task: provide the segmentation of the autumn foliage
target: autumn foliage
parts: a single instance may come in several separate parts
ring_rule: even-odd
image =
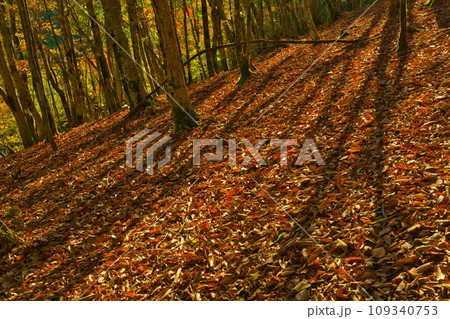
[[[348,39],[378,37],[371,41],[333,45],[280,100],[276,100],[330,45],[293,45],[268,51],[252,60],[257,71],[244,85],[236,86],[240,71],[236,68],[189,87],[189,95],[201,122],[199,127],[173,133],[169,102],[161,96],[138,117],[128,119],[125,130],[116,125],[127,113],[121,112],[77,127],[56,137],[59,151],[53,152],[48,144],[40,143],[23,151],[0,159],[0,236],[9,229],[14,233],[7,244],[0,246],[0,300],[131,300],[370,300],[442,300],[450,298],[449,272],[450,118],[449,2],[441,1],[431,9],[422,7],[419,1],[409,1],[407,22],[421,30],[408,34],[408,51],[395,53],[398,31],[399,17],[388,16],[386,3],[378,3],[357,23],[362,26],[351,30]],[[191,154],[193,138],[218,138],[224,139],[289,138],[314,140],[325,161],[325,166],[310,163],[300,166],[279,166],[276,149],[267,145],[260,150],[270,165],[263,167],[257,165],[229,167],[226,162],[205,162],[200,166],[193,166]],[[125,141],[144,127],[172,136],[172,161],[153,176],[125,167]],[[321,39],[336,38],[361,12],[346,13],[331,25],[317,28]],[[252,126],[252,122],[273,103],[271,109]],[[311,241],[301,228],[307,231],[319,245]]]

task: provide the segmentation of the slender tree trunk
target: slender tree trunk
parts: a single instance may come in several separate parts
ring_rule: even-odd
[[[206,0],[201,0],[202,17],[203,27],[203,33],[205,49],[207,49],[211,48],[210,36],[209,29],[208,8],[207,5]],[[211,77],[215,75],[214,59],[214,56],[212,52],[208,52],[206,55],[207,68],[209,77]]]
[[[200,43],[199,37],[200,39],[200,36],[198,24],[195,18],[195,14],[191,19],[191,16],[189,14],[189,19],[194,40],[195,47],[197,52],[199,52],[201,51],[199,41]],[[201,70],[201,76],[202,78],[206,78],[206,74],[202,59],[199,59],[200,66]]]
[[[117,95],[113,87],[111,73],[108,66],[107,60],[105,56],[103,46],[103,42],[101,38],[101,34],[99,26],[95,22],[91,20],[90,23],[93,35],[93,39],[94,41],[92,49],[96,60],[97,67],[99,70],[99,82],[102,89],[103,94],[106,105],[110,113],[120,110],[120,103],[118,99]],[[92,0],[87,0],[86,3],[87,10],[89,14],[92,18],[96,20],[98,19],[94,9],[93,2]]]
[[[184,37],[184,41],[186,57],[186,60],[189,61],[190,57],[189,43],[188,34],[188,25],[187,16],[188,12],[187,7],[186,0],[183,0],[183,17]],[[187,66],[187,76],[188,82],[187,80],[188,85],[192,83],[192,76],[191,63],[189,62]]]
[[[125,33],[123,27],[123,20],[120,0],[101,0],[102,5],[105,17],[105,26],[107,31],[111,36],[115,40],[111,42],[115,58],[120,75],[122,79],[122,83],[125,95],[126,95],[131,109],[140,102],[143,101],[147,93],[143,81],[140,76],[139,66],[135,63],[131,57],[131,50]]]
[[[262,4],[262,0],[259,0],[260,6],[260,8],[256,8],[258,7],[252,1],[251,6],[254,18],[256,22],[257,37],[255,38],[260,39],[264,39],[264,18]]]
[[[29,125],[28,121],[26,119],[26,115],[21,107],[15,90],[13,81],[4,56],[2,46],[1,44],[2,42],[0,38],[0,76],[3,82],[4,88],[3,90],[0,85],[3,99],[10,109],[16,121],[19,131],[20,136],[24,147],[28,147],[37,143],[32,131],[33,127]]]
[[[228,43],[233,43],[238,42],[236,35],[229,26],[227,21],[225,21],[223,25]],[[233,51],[229,51],[228,57],[229,55],[230,57],[230,63],[232,69],[238,65],[237,55],[237,51],[236,49]]]
[[[236,30],[238,37],[238,41],[241,42],[246,41],[246,46],[244,51],[240,46],[236,47],[239,63],[240,74],[240,78],[237,84],[241,85],[247,81],[251,74],[250,67],[250,52],[251,20],[251,8],[250,4],[251,0],[246,0],[246,4],[247,24],[247,29],[246,36],[244,36],[245,32],[241,15],[241,6],[239,0],[235,0],[235,18]]]
[[[223,0],[210,0],[211,12],[212,23],[213,29],[213,46],[219,46],[223,44],[223,38],[221,24],[221,16],[222,18],[221,12],[223,4]],[[221,63],[221,69],[225,71],[228,70],[227,60],[225,50],[223,49],[219,51]],[[214,60],[217,61],[217,53],[215,50],[213,53]],[[220,70],[216,70],[217,72]]]
[[[34,39],[34,35],[32,30],[27,7],[25,0],[16,0],[22,24],[22,27],[26,45],[29,61],[29,65],[33,80],[33,83],[39,104],[43,115],[44,127],[47,138],[53,150],[57,150],[58,148],[52,133],[50,121],[53,120],[50,113],[50,108],[48,100],[46,96],[36,51],[36,47]]]
[[[57,57],[53,57],[53,61],[55,61],[58,65],[61,71],[66,93],[68,94],[64,94],[68,99],[61,97],[60,91],[57,91],[61,98],[61,100],[66,99],[68,103],[67,105],[64,109],[69,128],[74,127],[76,122],[76,108],[71,85],[68,72],[65,63],[61,62],[60,57],[64,57],[65,55],[59,44],[60,39],[57,35],[50,15],[47,15],[48,24],[50,27],[52,34],[53,42],[59,54]],[[44,6],[48,13],[50,10],[46,0],[43,0]],[[52,68],[51,69],[56,79],[55,73]]]
[[[36,134],[36,143],[44,138],[44,131],[42,119],[36,108],[29,92],[29,89],[26,81],[28,77],[21,75],[17,68],[13,44],[13,40],[4,18],[6,16],[3,5],[0,8],[0,13],[5,14],[0,19],[0,33],[3,38],[3,43],[10,72],[12,78],[16,89],[19,101],[23,110],[32,114],[33,118],[28,119],[28,115],[26,117],[29,122],[35,121],[37,131]],[[34,135],[34,126],[31,122],[31,126],[33,130]],[[23,56],[21,53],[18,57]]]
[[[337,4],[336,0],[325,0],[329,13],[329,17],[328,21],[331,22],[336,20],[341,13],[338,3]]]
[[[134,58],[138,64],[142,66],[142,61],[139,48],[140,48],[141,43],[139,40],[139,24],[137,8],[138,6],[137,0],[126,0],[130,29],[130,35],[132,46],[133,54]],[[137,68],[139,72],[139,75],[143,81],[144,78],[143,75],[143,71],[141,68]]]
[[[224,40],[222,30],[222,20],[226,20],[226,16],[225,16],[223,4],[223,0],[214,0],[216,1],[216,5],[218,9],[218,13],[220,18],[219,21],[218,28],[219,26],[218,33],[218,39],[219,45],[223,44]],[[224,49],[220,49],[219,52],[221,60],[222,67],[224,71],[226,71],[230,68],[228,66],[228,62],[227,51]]]
[[[318,25],[320,22],[319,13],[318,0],[307,0],[309,8],[310,8],[311,14],[314,21],[315,25]]]
[[[50,62],[49,61],[49,57],[47,57],[44,51],[39,39],[36,39],[36,43],[39,50],[41,54],[41,61],[43,62],[44,68],[46,74],[47,82],[57,93],[60,98],[63,108],[67,112],[69,107],[64,93],[62,89],[58,86],[57,78],[51,68]],[[57,116],[58,126],[62,132],[59,118],[58,114],[59,113],[55,112],[56,118]],[[55,105],[55,101],[52,93],[50,89],[51,97],[54,105]],[[53,110],[57,111],[56,105]]]
[[[172,111],[174,116],[175,128],[176,131],[182,130],[183,128],[197,126],[196,117],[197,117],[188,95],[180,53],[178,46],[176,34],[176,29],[171,11],[167,0],[153,0],[152,3],[157,27],[161,40],[162,52],[164,59],[166,72],[173,97],[176,102],[172,101]]]
[[[24,57],[21,49],[20,40],[17,35],[18,33],[16,19],[16,14],[15,10],[10,9],[12,10],[9,10],[10,24],[11,34],[13,42],[15,47],[16,57],[19,60],[24,60]],[[4,17],[6,17],[6,14],[4,14]]]
[[[13,50],[15,54],[16,60],[25,60],[22,50],[19,37],[17,36],[18,32],[16,20],[16,11],[13,7],[9,10],[10,24],[10,28],[11,32],[10,32],[14,46],[14,50]],[[28,83],[28,75],[26,71],[21,71],[20,74],[24,83]],[[42,127],[42,139],[43,137],[43,129]],[[4,16],[6,17],[6,13]]]
[[[51,109],[52,108],[57,128],[56,129],[57,132],[63,132],[63,131],[59,114],[56,103],[53,90],[49,89],[51,101],[52,101],[51,105]],[[50,87],[51,83],[49,83],[49,77],[47,77],[47,86]],[[47,67],[46,70],[46,74],[49,75],[49,72]]]
[[[152,40],[151,34],[148,28],[148,24],[145,22],[141,24],[140,29],[142,33],[140,35],[141,39],[145,38],[143,45],[148,62],[149,62],[152,73],[158,82],[161,83],[165,78],[164,69],[163,71],[161,59],[159,58],[155,52],[155,47]],[[156,83],[152,83],[155,85],[156,87]]]
[[[287,5],[286,1],[282,0],[276,0],[278,7],[278,11],[280,19],[279,20],[281,35],[282,38],[291,38],[292,36],[290,30],[291,32],[291,23],[289,17],[287,13]]]
[[[292,3],[292,7],[290,7],[290,12],[291,18],[293,21],[293,37],[295,37],[301,34],[302,27],[301,26],[301,15],[297,14],[299,13],[298,6],[298,1],[294,0]]]
[[[83,88],[80,71],[79,71],[77,59],[74,46],[73,37],[64,2],[64,0],[57,0],[58,16],[58,21],[61,28],[62,36],[61,37],[68,67],[69,80],[71,84],[73,96],[74,115],[75,123],[77,124],[81,124],[87,120],[87,114],[86,94]]]
[[[142,58],[143,66],[145,69],[145,76],[149,84],[152,91],[156,88],[156,83],[151,79],[157,77],[156,73],[155,69],[154,71],[147,53],[146,52],[146,41],[148,41],[143,35],[143,29],[142,24],[139,29],[139,39],[143,39],[140,46],[140,53]],[[141,11],[143,9],[139,7],[139,16],[143,16]]]
[[[279,38],[276,27],[275,22],[274,15],[273,13],[271,4],[269,0],[264,0],[266,4],[267,9],[269,14],[270,30],[270,38],[273,39],[277,39]]]
[[[307,25],[309,33],[313,41],[314,40],[320,40],[320,38],[317,32],[316,28],[307,0],[302,0],[303,13],[305,21]]]
[[[407,0],[400,0],[400,30],[397,45],[397,52],[401,52],[406,50],[407,48]]]

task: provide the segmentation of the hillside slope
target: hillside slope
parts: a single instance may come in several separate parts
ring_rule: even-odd
[[[190,88],[191,99],[201,118],[201,126],[188,132],[173,133],[168,104],[162,97],[138,119],[127,122],[127,132],[113,127],[126,113],[121,113],[74,129],[57,137],[59,152],[52,152],[48,145],[41,144],[0,160],[0,216],[4,224],[19,233],[12,248],[2,247],[0,263],[0,298],[7,300],[87,300],[361,300],[433,300],[450,298],[449,270],[450,117],[449,2],[443,1],[434,9],[423,9],[417,0],[409,4],[409,24],[423,30],[409,34],[409,51],[400,55],[394,52],[398,26],[398,18],[386,18],[386,2],[378,3],[360,19],[348,38],[379,36],[376,40],[351,44],[336,44],[322,56],[304,76],[253,125],[255,121],[329,46],[294,45],[259,56],[254,60],[257,71],[246,85],[237,88],[238,70],[223,73]],[[314,162],[299,166],[292,165],[299,149],[290,152],[289,166],[280,166],[276,148],[265,145],[260,152],[269,165],[230,166],[225,162],[203,162],[201,166],[192,166],[192,139],[218,137],[225,139],[291,138],[302,142],[309,137],[314,140],[326,164],[320,167]],[[172,161],[152,176],[125,166],[125,141],[146,127],[172,137]],[[346,14],[341,20],[318,30],[322,38],[336,38],[360,13]],[[298,225],[302,226],[321,246],[311,241]],[[330,256],[346,270],[338,267]]]

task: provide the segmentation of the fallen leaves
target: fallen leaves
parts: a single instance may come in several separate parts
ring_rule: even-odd
[[[379,247],[372,250],[372,255],[377,258],[379,259],[385,256],[386,252],[385,248],[381,247]]]
[[[355,284],[348,273],[376,299],[417,300],[449,298],[449,200],[450,178],[448,130],[448,84],[443,80],[448,62],[448,49],[443,39],[431,52],[428,45],[439,28],[411,36],[421,38],[422,46],[411,40],[411,53],[405,57],[392,54],[396,31],[384,18],[378,20],[375,28],[384,38],[356,47],[334,47],[261,120],[261,124],[250,126],[253,121],[302,71],[306,63],[301,57],[316,57],[324,51],[321,47],[291,47],[276,50],[257,59],[258,74],[238,90],[234,85],[237,75],[235,70],[222,74],[190,88],[191,96],[205,125],[174,137],[174,160],[152,177],[124,167],[124,142],[128,136],[108,130],[124,115],[115,115],[58,136],[62,151],[53,154],[42,144],[1,160],[0,176],[1,216],[16,205],[23,214],[25,244],[14,247],[0,263],[1,299],[75,299],[101,274],[100,279],[82,300],[174,300],[359,300],[368,298]],[[279,167],[275,162],[267,166],[229,167],[222,163],[207,163],[198,169],[191,165],[189,141],[194,138],[268,138],[272,134],[280,138],[313,138],[328,165],[318,168],[314,163],[296,167]],[[171,122],[163,102],[155,102],[156,114],[145,114],[127,125],[131,135],[148,125],[161,132],[170,132]],[[201,180],[156,223],[152,224],[198,176]],[[361,22],[371,23],[376,14],[385,15],[381,4]],[[151,225],[131,250],[116,263],[111,264]],[[275,203],[253,181],[258,181],[280,204]],[[301,230],[299,225],[307,231],[334,260]],[[262,157],[271,159],[275,153],[268,147]],[[351,21],[338,21],[335,31]],[[420,22],[435,25],[436,20]]]

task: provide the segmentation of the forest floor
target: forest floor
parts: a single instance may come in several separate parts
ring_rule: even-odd
[[[162,96],[141,116],[127,122],[127,131],[115,127],[125,112],[83,125],[56,137],[60,150],[54,153],[46,143],[0,159],[0,225],[15,232],[13,247],[3,242],[0,252],[0,300],[165,300],[371,300],[441,300],[450,298],[449,263],[450,105],[450,1],[442,1],[433,9],[422,8],[420,1],[409,1],[409,25],[421,30],[409,33],[409,50],[403,54],[395,53],[399,17],[387,18],[386,2],[379,2],[359,20],[346,39],[366,38],[379,35],[376,40],[332,46],[291,89],[253,125],[255,121],[330,45],[293,45],[272,50],[253,59],[257,71],[245,85],[237,86],[238,70],[227,71],[188,89],[201,121],[201,127],[174,134],[168,103]],[[259,152],[269,165],[228,166],[227,162],[203,162],[199,167],[192,164],[192,140],[217,137],[224,139],[290,138],[302,142],[313,138],[325,162],[323,167],[313,161],[300,166],[293,165],[300,147],[289,150],[289,166],[279,166],[279,149],[266,143]],[[125,141],[145,128],[171,136],[172,161],[152,175],[125,166]],[[347,13],[333,24],[318,29],[323,39],[336,38],[361,12]],[[243,150],[238,142],[238,162],[242,161]]]

